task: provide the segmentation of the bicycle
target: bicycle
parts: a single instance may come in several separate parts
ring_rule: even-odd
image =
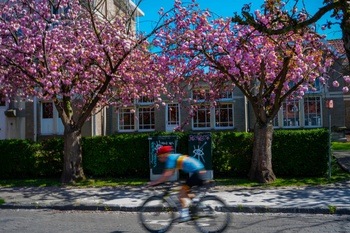
[[[191,201],[189,207],[189,211],[191,219],[188,221],[193,221],[200,232],[207,233],[219,233],[224,231],[230,223],[230,212],[228,206],[220,198],[211,195],[207,195],[207,191],[214,185],[213,182],[209,182],[203,186],[195,188],[191,193],[195,193],[195,197]],[[173,223],[180,221],[179,212],[181,209],[180,201],[178,195],[178,190],[174,189],[174,185],[165,185],[163,192],[159,195],[154,195],[145,200],[140,209],[139,218],[142,225],[148,232],[155,233],[164,233],[171,229]]]

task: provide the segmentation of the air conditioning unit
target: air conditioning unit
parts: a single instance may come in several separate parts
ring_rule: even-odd
[[[8,117],[16,117],[16,109],[9,109],[5,111],[5,115]]]

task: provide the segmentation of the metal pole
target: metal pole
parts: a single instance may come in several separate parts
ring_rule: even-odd
[[[331,159],[331,117],[330,108],[328,108],[328,119],[329,135],[329,140],[328,144],[329,148],[328,150],[328,154],[329,162],[328,160],[329,166],[328,179],[331,179],[331,170],[332,166]]]

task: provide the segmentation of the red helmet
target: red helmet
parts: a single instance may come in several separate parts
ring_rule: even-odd
[[[169,152],[173,151],[173,147],[171,146],[161,146],[157,151],[157,156],[161,155],[165,153],[169,153]]]

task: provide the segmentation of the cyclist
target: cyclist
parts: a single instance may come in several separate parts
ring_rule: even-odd
[[[180,217],[181,221],[186,221],[190,220],[189,211],[188,207],[186,205],[186,199],[190,198],[188,194],[193,186],[202,186],[204,182],[203,175],[206,171],[204,169],[204,165],[200,161],[195,158],[185,155],[173,153],[173,146],[161,146],[157,151],[157,156],[159,161],[165,163],[165,168],[161,176],[156,180],[148,183],[148,186],[152,186],[160,184],[167,181],[174,173],[176,169],[181,170],[187,173],[191,174],[182,187],[181,186],[180,194],[181,212]]]

